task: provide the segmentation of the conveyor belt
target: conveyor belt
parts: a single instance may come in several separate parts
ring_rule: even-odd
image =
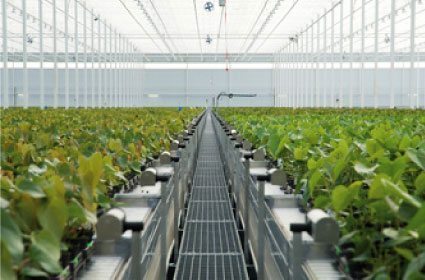
[[[175,279],[247,279],[247,272],[231,206],[222,163],[220,156],[218,144],[212,124],[211,116],[208,112],[204,131],[199,148],[199,152],[188,209],[179,255]]]

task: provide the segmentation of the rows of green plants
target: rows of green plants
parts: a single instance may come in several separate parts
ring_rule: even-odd
[[[286,171],[296,191],[303,194],[304,200],[303,207],[309,208],[316,207],[324,209],[334,214],[340,225],[342,236],[336,250],[339,260],[339,267],[356,279],[367,277],[371,279],[425,279],[425,111],[391,110],[377,110],[285,109],[257,108],[237,109],[220,109],[219,114],[257,147],[265,147],[270,157],[277,161],[278,165]]]
[[[141,162],[147,158],[158,154],[163,150],[169,148],[170,139],[183,129],[187,123],[201,112],[197,109],[187,109],[180,111],[173,109],[92,109],[88,110],[74,109],[70,110],[8,109],[1,112],[1,279],[13,279],[31,277],[43,277],[60,274],[63,268],[60,261],[68,251],[73,250],[74,241],[83,236],[90,235],[96,219],[96,213],[99,208],[107,208],[111,204],[108,194],[114,186],[124,183],[130,176],[140,172]]]

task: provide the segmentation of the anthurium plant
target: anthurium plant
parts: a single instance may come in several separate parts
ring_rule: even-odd
[[[129,175],[140,173],[141,161],[169,148],[170,139],[175,136],[201,111],[197,109],[187,109],[180,111],[176,109],[148,109],[72,109],[68,110],[58,109],[11,109],[1,110],[1,234],[1,279],[12,279],[38,277],[47,277],[61,274],[63,267],[60,260],[67,251],[72,250],[73,242],[85,232],[90,233],[96,221],[96,211],[101,207],[110,207],[111,201],[107,194],[114,185],[125,183]]]
[[[355,279],[367,277],[371,279],[425,279],[425,113],[421,110],[363,110],[301,109],[297,110],[278,108],[250,108],[238,109],[219,109],[219,115],[240,132],[257,147],[265,147],[270,158],[276,160],[281,168],[286,171],[295,190],[303,195],[303,207],[308,208],[322,208],[334,215],[339,222],[342,234],[339,245],[335,248],[341,269]]]

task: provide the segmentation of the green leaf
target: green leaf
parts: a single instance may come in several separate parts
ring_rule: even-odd
[[[135,172],[136,173],[140,174],[141,172],[141,164],[139,162],[133,161],[134,162],[130,162],[129,166],[131,170]]]
[[[404,190],[397,184],[393,183],[389,177],[385,174],[378,174],[374,179],[370,187],[368,194],[369,198],[374,199],[383,199],[385,196],[390,195],[398,198],[403,200],[408,203],[417,208],[420,208],[421,205],[419,201],[408,193],[408,192]]]
[[[22,258],[24,250],[23,240],[22,237],[22,233],[15,221],[6,209],[0,209],[1,215],[1,223],[0,236],[1,242],[5,245],[3,249],[7,249],[9,253],[15,261],[19,262]]]
[[[307,166],[309,170],[313,170],[317,168],[317,162],[312,158],[310,158],[307,163]]]
[[[319,196],[315,198],[314,202],[314,206],[315,208],[319,208],[323,209],[327,208],[327,207],[331,201],[328,196],[320,195]]]
[[[408,203],[404,202],[402,202],[398,208],[398,213],[401,219],[407,222],[409,222],[416,213],[418,210],[417,208]]]
[[[307,128],[304,132],[304,136],[308,143],[312,145],[314,145],[318,143],[320,137],[318,133],[315,133],[315,131],[308,129]]]
[[[389,176],[395,181],[398,181],[401,177],[407,167],[406,158],[404,157],[398,157],[398,158],[392,161],[387,158],[382,158],[380,161],[380,165],[378,169],[378,172],[387,174]]]
[[[113,152],[120,152],[122,149],[122,144],[121,139],[110,139],[108,143],[108,148]]]
[[[23,275],[29,277],[42,277],[47,278],[49,275],[45,272],[35,267],[31,267],[27,266],[23,268],[21,272],[22,274]]]
[[[0,279],[10,280],[14,280],[18,278],[17,277],[13,269],[13,262],[8,250],[5,250],[3,241],[2,243],[1,241],[0,248],[1,256],[1,260],[0,262],[1,264]]]
[[[425,266],[425,253],[421,253],[409,263],[407,268],[403,276],[403,280],[422,279],[424,278],[424,276],[421,272],[422,270]]]
[[[61,272],[62,268],[59,264],[60,254],[60,240],[56,239],[57,238],[48,231],[44,230],[37,232],[32,232],[31,237],[32,244],[30,248],[30,254],[31,260],[35,263],[39,264],[43,269],[49,273],[53,274],[57,274]]]
[[[408,150],[406,153],[406,154],[412,162],[413,162],[419,167],[423,170],[425,170],[425,151],[423,150],[408,149]]]
[[[414,258],[414,254],[411,250],[404,248],[395,247],[394,250],[400,255],[406,259],[410,261],[411,260]]]
[[[421,203],[407,192],[402,189],[396,184],[389,180],[385,178],[384,177],[381,181],[383,185],[388,191],[388,193],[390,193],[395,196],[401,199],[402,199],[413,206],[419,208],[421,207]]]
[[[128,164],[128,160],[127,155],[122,155],[117,158],[117,162],[121,168],[125,170],[126,169]]]
[[[37,213],[38,219],[40,223],[44,230],[52,234],[57,240],[61,240],[65,226],[67,222],[68,216],[68,211],[67,206],[64,200],[59,198],[54,198],[44,207]]]
[[[337,211],[341,211],[348,207],[357,196],[362,183],[361,181],[357,181],[353,183],[348,187],[348,188],[342,185],[338,186],[334,189],[332,191],[332,204],[336,212]]]
[[[399,144],[399,148],[401,151],[405,151],[406,150],[410,147],[411,141],[409,136],[408,135],[404,135],[402,139]]]
[[[348,204],[346,203],[347,199],[348,192],[347,187],[339,185],[341,186],[337,186],[332,192],[332,205],[335,210],[336,211],[340,211],[344,209],[345,209]]]
[[[126,182],[128,181],[126,177],[125,177],[123,172],[119,171],[117,171],[114,173],[115,177],[119,178],[121,181]]]
[[[82,190],[83,206],[93,212],[96,210],[95,198],[96,194],[96,188],[100,182],[100,179],[103,173],[103,169],[104,169],[102,157],[100,153],[94,153],[91,157],[87,158],[83,156],[79,156],[79,165],[78,172],[80,179],[83,183]]]
[[[367,140],[366,141],[366,149],[369,155],[374,158],[378,158],[382,156],[384,153],[385,152],[381,145],[374,139],[369,139]]]
[[[267,147],[272,156],[276,159],[278,156],[278,152],[280,141],[281,140],[277,132],[271,134],[268,140]]]
[[[340,176],[342,172],[346,167],[348,162],[344,159],[339,159],[335,164],[332,169],[332,178],[333,182],[336,182]]]
[[[94,153],[91,157],[87,158],[83,156],[79,156],[79,166],[78,170],[81,180],[82,178],[83,183],[93,188],[97,185],[99,181],[102,174],[103,168],[103,164],[102,157],[100,153]]]
[[[407,227],[406,228],[406,229],[411,230],[418,231],[418,233],[423,237],[421,238],[425,238],[425,203],[423,203],[423,204],[413,217],[409,222]]]
[[[416,193],[419,195],[424,195],[425,193],[425,172],[422,172],[416,179],[414,184],[416,188]]]
[[[20,225],[23,231],[30,231],[33,229],[38,227],[38,220],[36,216],[36,215],[38,211],[38,201],[34,199],[28,195],[24,194],[16,204],[16,208],[15,209],[17,216],[22,223],[19,223],[22,225]]]
[[[322,175],[319,170],[316,170],[311,176],[309,180],[308,186],[309,190],[309,194],[312,195],[315,188],[319,182],[322,178]]]
[[[28,179],[25,179],[18,183],[18,189],[23,192],[29,195],[34,198],[42,198],[46,196],[41,187],[34,182]]]
[[[354,170],[360,175],[370,176],[375,174],[375,170],[377,169],[379,165],[375,165],[371,167],[369,167],[364,164],[360,162],[356,162],[354,165]]]
[[[368,193],[368,197],[371,199],[383,199],[387,194],[387,192],[385,188],[382,183],[381,179],[383,178],[387,178],[388,176],[384,174],[379,174],[375,177],[374,177],[369,189]]]
[[[300,161],[306,160],[308,153],[308,148],[302,147],[303,148],[299,147],[294,149],[294,159]]]
[[[69,217],[71,218],[75,218],[81,221],[81,222],[85,222],[87,220],[84,207],[74,198],[73,198],[68,205],[68,209]]]

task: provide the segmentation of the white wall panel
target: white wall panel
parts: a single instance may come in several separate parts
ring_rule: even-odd
[[[142,91],[135,93],[143,96],[140,100],[141,104],[133,104],[137,106],[206,106],[207,102],[211,103],[213,97],[227,89],[227,79],[225,71],[216,69],[211,70],[197,69],[181,69],[165,70],[154,69],[150,70],[140,70],[137,77],[144,80]],[[274,106],[274,97],[272,93],[272,69],[262,70],[238,70],[230,70],[230,88],[232,93],[258,93],[258,98],[244,98],[229,100],[223,98],[220,102],[222,106]],[[21,95],[22,91],[22,69],[13,69],[9,74],[9,99],[12,106],[22,106],[23,99]],[[41,98],[39,92],[39,69],[29,69],[28,75],[29,79],[29,106],[39,106]],[[54,105],[53,95],[54,81],[53,76],[55,72],[51,69],[45,69],[45,103],[49,107]],[[74,83],[70,84],[70,107],[75,107],[77,98],[76,92],[78,92],[78,100],[84,100],[84,89],[81,83],[79,90],[75,89]],[[59,106],[65,106],[65,90],[64,69],[59,69]],[[69,81],[75,81],[75,71],[69,71]],[[85,70],[79,70],[79,80],[84,80]],[[91,100],[91,83],[89,83],[88,94],[88,100]],[[90,81],[92,73],[90,69],[86,71]],[[109,93],[109,88],[101,89]],[[102,106],[114,105],[106,103]],[[186,84],[186,75],[189,75]]]

